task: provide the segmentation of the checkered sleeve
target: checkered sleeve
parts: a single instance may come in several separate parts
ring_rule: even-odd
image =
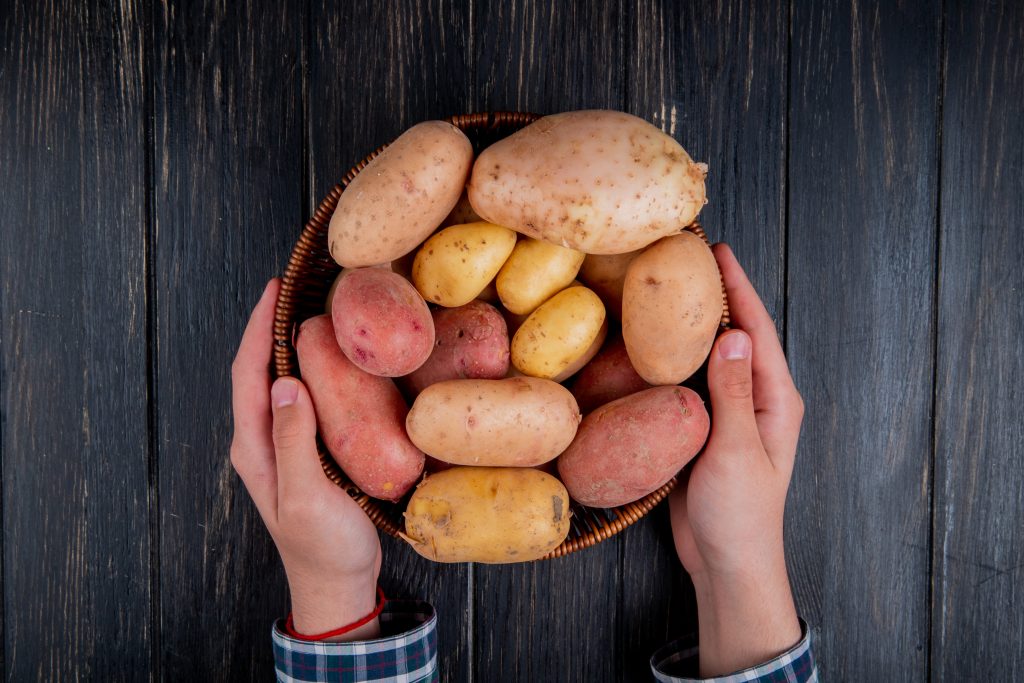
[[[672,642],[655,652],[651,659],[651,666],[655,679],[662,683],[695,683],[699,681],[711,681],[715,683],[740,683],[744,682],[767,683],[818,683],[818,677],[810,642],[810,633],[806,623],[801,619],[802,638],[796,645],[784,654],[766,663],[725,676],[708,679],[698,679],[698,648],[696,638],[692,636]]]
[[[428,603],[416,601],[389,600],[380,616],[382,637],[368,641],[344,642],[318,642],[295,639],[284,633],[282,620],[275,623],[272,634],[277,681],[285,683],[315,682],[320,683],[405,683],[436,682],[438,678],[437,668],[436,617],[434,610]]]

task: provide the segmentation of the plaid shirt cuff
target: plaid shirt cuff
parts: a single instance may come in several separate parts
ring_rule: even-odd
[[[690,683],[698,681],[712,681],[716,683],[738,683],[745,682],[768,683],[818,683],[818,677],[810,642],[810,633],[806,623],[801,618],[800,622],[802,633],[801,640],[790,650],[769,662],[725,676],[706,679],[698,679],[698,649],[696,637],[692,636],[672,642],[658,650],[651,658],[651,666],[655,679],[663,683]]]
[[[274,624],[272,635],[277,681],[288,683],[313,682],[322,683],[416,683],[437,681],[436,615],[432,606],[422,601],[389,600],[379,618],[383,638],[367,641],[345,642],[318,642],[295,639],[283,633],[283,619]]]

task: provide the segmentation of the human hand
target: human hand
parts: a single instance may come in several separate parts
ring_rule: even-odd
[[[706,677],[728,674],[774,658],[797,643],[801,636],[786,569],[783,540],[783,515],[803,413],[803,403],[795,387],[772,320],[729,247],[721,243],[713,248],[726,288],[734,330],[720,336],[709,355],[708,380],[713,418],[707,447],[692,464],[688,480],[676,488],[669,500],[676,551],[693,581],[698,601],[701,676]]]
[[[272,331],[274,307],[280,283],[276,278],[268,284],[247,325],[232,368],[234,435],[231,447],[231,462],[248,490],[277,547],[288,577],[295,631],[313,635],[351,624],[373,611],[376,603],[376,588],[381,562],[381,548],[376,528],[351,497],[325,477],[315,448],[316,419],[311,400],[303,384],[294,378],[279,378],[272,386],[268,369],[273,340]],[[379,622],[375,619],[337,640],[364,640],[379,635]]]

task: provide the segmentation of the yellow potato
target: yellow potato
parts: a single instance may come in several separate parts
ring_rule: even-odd
[[[570,527],[569,497],[564,486],[553,476],[532,468],[455,467],[427,476],[414,492],[406,509],[404,538],[418,554],[438,562],[477,562],[494,564],[536,560],[551,552],[567,537]]]
[[[438,382],[427,387],[417,397],[406,419],[406,431],[413,443],[426,453],[440,460],[458,465],[531,467],[552,460],[568,447],[575,435],[580,419],[578,405],[569,390],[554,381],[532,377],[501,379],[457,379]]]
[[[577,360],[573,362],[552,379],[556,382],[563,382],[578,372],[597,355],[606,339],[608,330],[608,323],[606,318],[599,331],[590,346]]]
[[[692,233],[686,232],[660,240],[635,258],[628,268],[623,291],[622,331],[629,359],[640,376],[650,384],[659,385],[678,384],[694,373],[708,356],[721,320],[723,305],[721,278],[713,253],[704,241]]]
[[[595,338],[599,336],[606,319],[604,306],[594,292],[582,286],[574,286],[561,291],[535,310],[516,332],[511,343],[511,363],[525,375],[550,379],[557,377],[594,346]]]
[[[506,228],[486,222],[479,222],[446,227],[428,239],[416,254],[412,269],[413,282],[426,301],[448,307],[457,307],[468,303],[481,294],[498,272],[514,248],[516,240],[516,233]]]
[[[426,121],[406,131],[367,165],[345,189],[331,218],[328,236],[329,249],[336,262],[344,267],[361,267],[385,263],[410,252],[436,228],[456,204],[462,192],[473,158],[472,146],[467,137],[455,126],[443,121]]]
[[[690,224],[704,205],[706,165],[694,162],[676,140],[640,118],[618,111],[577,111],[546,116],[485,149],[475,162],[467,190],[470,202],[480,217],[524,234],[592,254],[616,254],[637,250]]]
[[[504,307],[514,314],[528,314],[553,295],[565,288],[573,281],[586,255],[581,252],[540,240],[527,238],[519,241],[497,276],[496,285],[498,294]]]

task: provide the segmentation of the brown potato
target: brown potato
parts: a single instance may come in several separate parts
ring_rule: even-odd
[[[608,255],[587,255],[584,260],[578,276],[580,280],[595,292],[603,302],[607,311],[617,319],[621,320],[623,288],[626,272],[630,263],[641,251],[633,251],[622,254]]]
[[[414,492],[406,509],[404,538],[420,555],[437,562],[509,563],[539,559],[558,547],[568,534],[570,527],[569,497],[563,485],[554,477],[532,468],[455,467],[427,476]]]
[[[614,507],[635,501],[658,489],[674,476],[699,452],[706,440],[710,426],[709,416],[700,397],[687,387],[672,386],[652,388],[614,401],[599,408],[584,418],[572,445],[557,459],[560,477],[575,501],[591,507]]]
[[[711,250],[701,238],[688,231],[661,240],[636,257],[628,269],[624,285],[622,331],[629,357],[636,371],[648,382],[655,385],[678,384],[693,374],[707,358],[719,327],[723,309],[723,295],[720,274]]]
[[[576,398],[582,413],[586,414],[602,405],[652,387],[636,371],[630,362],[623,340],[618,336],[606,344],[602,350],[579,372],[572,385],[572,392]]]
[[[478,222],[482,220],[473,209],[469,201],[467,194],[464,190],[456,204],[448,215],[440,224],[440,228],[456,225]]]
[[[491,380],[452,380],[433,384],[422,391],[416,399],[406,419],[406,430],[413,443],[433,457],[458,465],[530,467],[553,459],[567,447],[574,437],[580,418],[575,400],[568,390],[553,381],[530,377]]]
[[[296,347],[303,380],[311,395],[321,435],[329,451],[349,478],[370,496],[396,502],[417,482],[424,468],[424,454],[412,444],[405,432],[406,404],[391,380],[364,372],[347,359],[337,344],[332,322],[328,316],[322,315],[304,321],[297,336]]]
[[[337,263],[346,267],[361,267],[389,262],[410,252],[430,235],[455,206],[463,190],[473,157],[471,142],[458,128],[444,121],[426,121],[408,129],[365,167],[343,192],[330,222],[328,238],[330,253]]]
[[[352,362],[366,372],[387,377],[395,377],[408,374],[422,365],[430,355],[434,344],[435,332],[430,310],[414,286],[407,280],[385,268],[363,268],[350,271],[339,281],[334,294],[332,313],[334,328],[341,349]]]
[[[425,388],[438,382],[456,379],[498,379],[506,376],[509,366],[509,336],[504,318],[493,306],[481,301],[474,301],[461,307],[436,309],[432,314],[435,332],[435,345],[428,359],[416,370],[402,379],[401,383],[408,395],[414,397]]]

